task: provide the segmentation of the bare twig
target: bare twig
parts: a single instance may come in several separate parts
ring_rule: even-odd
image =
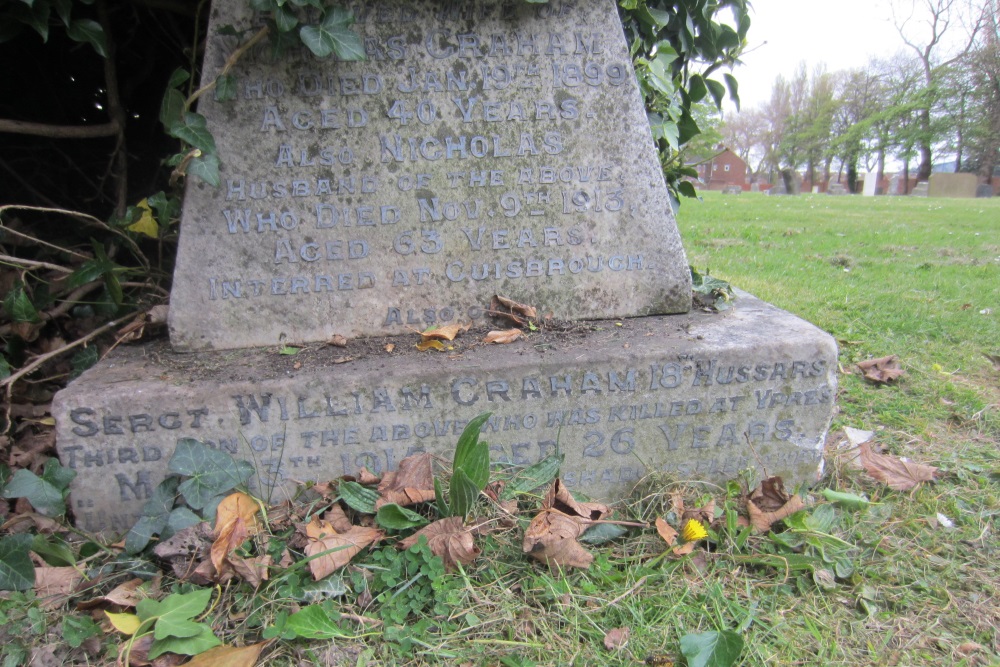
[[[113,121],[108,123],[97,125],[69,126],[55,125],[7,119],[0,119],[0,133],[22,134],[52,138],[70,138],[74,139],[111,137],[117,135],[120,129],[117,123]]]
[[[0,254],[0,263],[6,263],[20,266],[26,268],[43,268],[69,274],[73,272],[72,269],[62,266],[41,261],[31,260]]]
[[[266,37],[269,32],[269,28],[266,24],[244,44],[235,49],[232,54],[228,57],[222,69],[216,78],[193,93],[187,100],[185,104],[185,109],[190,109],[194,102],[204,94],[215,88],[218,77],[225,76],[241,57],[250,49]]]
[[[30,362],[6,378],[0,380],[0,387],[6,387],[9,401],[13,384],[22,377],[32,372],[47,361],[91,340],[103,333],[120,325],[127,320],[134,318],[134,314],[129,315],[106,323],[79,339],[36,357]]]

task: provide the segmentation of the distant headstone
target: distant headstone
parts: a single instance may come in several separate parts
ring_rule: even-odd
[[[984,184],[977,185],[976,194],[976,198],[988,198],[993,197],[993,187],[989,184]]]
[[[929,182],[928,196],[938,198],[975,198],[978,182],[977,174],[965,173],[932,173]]]
[[[741,186],[735,185],[726,185],[722,190],[722,194],[735,194],[737,195],[742,194],[743,190]]]
[[[752,183],[750,187],[750,191],[753,192],[760,192],[760,185],[757,183]]]
[[[827,189],[827,195],[844,195],[849,194],[847,190],[842,184],[838,183],[831,183]]]
[[[218,349],[324,340],[336,333],[346,336],[402,334],[415,326],[481,320],[492,295],[498,292],[562,319],[677,313],[690,308],[690,275],[615,6],[608,2],[534,4],[523,2],[443,3],[430,0],[388,0],[354,6],[369,59],[361,63],[318,59],[302,48],[273,63],[266,43],[236,64],[238,100],[219,103],[207,95],[198,106],[213,131],[223,167],[221,188],[192,182],[186,195],[170,310],[171,341],[179,349]],[[238,42],[218,32],[224,24],[243,29],[254,25],[249,2],[231,0],[214,2],[203,76],[213,78]]]
[[[918,197],[928,197],[928,184],[925,180],[924,182],[917,182],[910,194],[911,196]]]
[[[878,182],[877,173],[873,172],[868,172],[864,181],[862,195],[865,196],[875,196],[877,192],[877,188]]]

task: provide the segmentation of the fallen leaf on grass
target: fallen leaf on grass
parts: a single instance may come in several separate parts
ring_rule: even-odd
[[[57,596],[69,595],[82,578],[82,573],[73,567],[46,567],[34,567],[35,575],[34,591],[37,597],[42,598]]]
[[[773,524],[805,508],[805,503],[798,494],[790,496],[785,490],[781,476],[773,476],[762,481],[760,485],[749,494],[746,501],[750,523],[757,532],[768,532]]]
[[[502,331],[490,331],[485,337],[484,342],[488,344],[507,344],[515,341],[523,336],[523,332],[521,329],[514,328]]]
[[[671,526],[666,520],[661,517],[657,517],[655,524],[658,533],[675,555],[680,556],[690,554],[694,549],[696,542],[692,541],[678,545],[678,531]],[[681,507],[684,501],[680,500]]]
[[[121,584],[103,596],[89,600],[77,603],[76,607],[79,611],[99,606],[103,604],[111,604],[126,608],[133,607],[141,600],[149,597],[148,592],[143,592],[139,590],[143,584],[143,580],[139,578],[135,578]]]
[[[607,632],[603,640],[605,648],[609,650],[622,650],[628,642],[630,635],[630,628],[626,627],[618,627]]]
[[[241,492],[236,492],[225,497],[218,505],[214,532],[215,538],[210,551],[212,562],[217,571],[222,572],[229,554],[240,546],[249,538],[259,533],[261,528],[257,516],[260,508],[257,502],[250,496]]]
[[[218,646],[196,656],[185,665],[192,667],[251,667],[256,664],[261,652],[269,642],[263,642],[244,647]]]
[[[899,366],[897,355],[890,355],[885,357],[863,361],[857,364],[859,369],[863,372],[865,379],[875,383],[887,383],[895,380],[906,373]]]
[[[906,461],[894,456],[875,453],[867,442],[860,445],[860,458],[862,465],[871,477],[886,484],[891,489],[901,491],[910,490],[922,482],[934,482],[939,468],[935,467]]]
[[[386,473],[384,477],[377,487],[380,497],[375,503],[376,509],[386,504],[394,503],[402,506],[406,506],[434,500],[435,496],[431,458],[430,453],[420,453],[402,459],[396,471]]]
[[[446,570],[450,572],[456,570],[458,562],[465,566],[472,562],[481,552],[479,548],[475,547],[471,529],[465,526],[462,517],[455,516],[436,521],[423,528],[409,537],[399,542],[397,548],[406,549],[416,544],[421,536],[425,537],[432,553],[442,558]]]
[[[604,518],[611,511],[606,505],[598,503],[584,503],[576,500],[558,478],[552,483],[543,503],[542,510],[531,522],[525,532],[522,548],[523,552],[550,566],[588,568],[594,558],[579,542],[578,538],[595,522]]]
[[[234,555],[230,555],[227,560],[228,564],[235,572],[241,578],[254,588],[258,588],[262,582],[267,580],[269,576],[269,569],[272,564],[272,559],[269,554],[265,554],[254,558],[241,558]]]
[[[314,579],[318,581],[344,566],[357,554],[367,546],[381,539],[383,532],[377,529],[355,526],[345,533],[337,533],[329,522],[321,521],[317,516],[306,527],[306,533],[310,541],[305,548],[306,556],[312,558],[309,562],[309,567]]]

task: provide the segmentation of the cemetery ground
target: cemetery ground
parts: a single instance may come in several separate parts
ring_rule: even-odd
[[[995,664],[1000,658],[1000,577],[995,566],[1000,505],[1000,200],[703,194],[703,202],[685,201],[677,218],[691,264],[812,322],[839,339],[840,387],[823,476],[814,487],[801,492],[807,508],[755,535],[736,521],[746,510],[745,493],[761,480],[737,479],[728,489],[651,476],[615,507],[616,538],[591,534],[589,567],[549,568],[523,553],[524,533],[545,492],[520,494],[514,518],[482,496],[472,514],[484,529],[474,540],[479,556],[448,574],[424,547],[395,550],[396,532],[360,554],[309,598],[308,562],[276,564],[255,590],[237,576],[218,586],[193,584],[186,568],[176,571],[154,557],[127,557],[118,549],[72,531],[63,520],[18,520],[12,499],[7,528],[43,534],[34,545],[48,563],[75,567],[74,590],[46,598],[43,591],[4,592],[0,601],[0,652],[5,664],[111,664],[129,645],[129,636],[155,627],[157,640],[182,649],[214,635],[228,645],[256,647],[225,664],[388,665],[784,665]],[[856,464],[858,431],[871,431],[870,449],[937,467],[936,479],[895,491]],[[654,526],[655,518],[683,529],[680,499],[689,511],[714,501],[707,539],[695,539],[693,552],[677,556]],[[858,362],[895,354],[905,374],[887,383],[864,380]],[[292,541],[278,510],[267,513],[273,545]],[[138,613],[148,621],[137,633],[131,604],[147,594],[161,600],[158,611],[146,603]],[[11,577],[14,570],[7,552],[0,554],[0,576]],[[308,507],[300,503],[295,511],[323,510],[337,493]],[[137,576],[150,580],[136,589],[114,589]],[[128,661],[144,665],[138,640]],[[433,501],[416,509],[434,519]],[[513,345],[532,345],[531,331]]]

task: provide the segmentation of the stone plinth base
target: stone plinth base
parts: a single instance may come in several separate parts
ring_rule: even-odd
[[[723,314],[696,313],[580,324],[561,333],[541,332],[509,345],[480,345],[467,333],[453,352],[398,353],[414,344],[417,336],[391,338],[398,350],[389,354],[373,339],[352,340],[347,348],[315,347],[287,357],[271,349],[176,355],[163,342],[117,350],[58,394],[53,404],[60,460],[77,472],[70,499],[79,526],[86,530],[120,534],[130,527],[153,489],[163,478],[177,439],[192,436],[253,463],[259,471],[256,492],[278,502],[291,487],[291,480],[326,480],[357,472],[362,465],[377,474],[393,468],[408,454],[427,449],[448,459],[466,422],[484,411],[494,414],[483,430],[496,463],[523,467],[559,450],[566,456],[561,475],[570,488],[594,498],[621,499],[648,470],[668,471],[683,479],[723,482],[748,467],[783,476],[788,486],[815,481],[836,395],[837,351],[833,338],[808,323],[748,295],[740,295],[733,309]]]

